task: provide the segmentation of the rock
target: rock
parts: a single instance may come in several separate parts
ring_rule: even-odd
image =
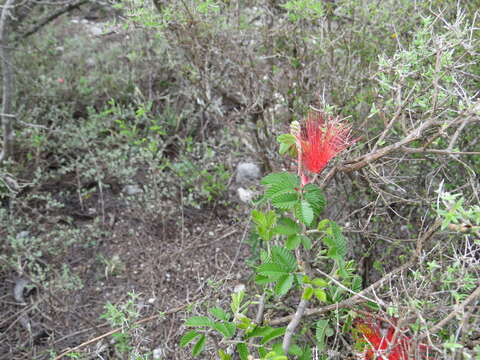
[[[236,182],[240,184],[247,184],[256,182],[260,179],[261,175],[261,171],[258,165],[248,162],[239,163],[237,167],[236,174]]]
[[[253,198],[256,194],[254,191],[242,188],[243,187],[241,187],[237,189],[237,194],[239,198],[242,202],[247,203],[247,204],[251,202]]]
[[[143,192],[143,190],[139,187],[141,186],[135,185],[126,185],[124,188],[124,192],[128,195],[130,196],[138,194]]]
[[[27,237],[31,235],[30,234],[28,231],[21,231],[21,232],[17,234],[16,238],[18,239],[22,239]]]
[[[154,360],[158,360],[162,359],[164,352],[164,351],[162,347],[158,347],[153,350],[153,358]]]

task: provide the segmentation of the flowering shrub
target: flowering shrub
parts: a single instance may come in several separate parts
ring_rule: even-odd
[[[354,142],[350,136],[350,127],[320,112],[310,113],[303,124],[293,122],[291,133],[279,136],[280,152],[297,158],[298,174],[285,172],[269,174],[260,181],[265,188],[264,196],[256,203],[258,208],[252,211],[252,220],[255,226],[254,233],[261,243],[260,262],[254,266],[256,284],[262,289],[256,317],[249,317],[249,308],[253,303],[242,290],[233,294],[229,312],[217,306],[209,309],[210,316],[194,316],[186,320],[186,326],[194,328],[186,333],[180,341],[181,347],[193,342],[192,355],[197,356],[203,351],[208,336],[223,337],[221,342],[216,341],[218,356],[224,360],[232,359],[232,352],[236,352],[242,360],[257,358],[282,360],[291,355],[301,359],[312,359],[312,348],[297,338],[298,328],[309,301],[324,304],[336,304],[348,295],[342,290],[360,291],[361,278],[354,274],[354,265],[345,261],[347,242],[341,232],[341,228],[333,221],[319,218],[325,206],[325,199],[321,189],[308,179],[304,170],[317,174],[321,172],[332,158]],[[289,321],[280,320],[268,322],[263,320],[263,309],[272,297],[278,300],[287,296],[291,298],[296,296],[299,300],[295,313]],[[308,254],[316,244],[315,240],[321,241],[326,250],[322,252],[326,266],[330,266],[330,274],[317,278],[308,260],[319,254]],[[325,318],[305,326],[315,328],[317,350],[324,351],[327,337],[333,334],[334,323]],[[255,341],[259,342],[259,346],[250,346]],[[288,322],[288,326],[277,326]],[[228,351],[221,348],[224,343]]]
[[[361,359],[370,360],[408,360],[413,358],[418,359],[427,359],[425,353],[428,348],[422,344],[414,345],[412,339],[404,334],[405,329],[400,329],[395,326],[396,321],[392,319],[386,328],[382,327],[381,321],[375,321],[372,319],[365,319],[357,318],[354,323],[354,334],[357,341],[357,345],[361,346],[365,350]]]

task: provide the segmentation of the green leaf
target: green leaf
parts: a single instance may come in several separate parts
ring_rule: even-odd
[[[310,250],[312,247],[313,246],[311,241],[310,238],[304,235],[301,235],[300,237],[302,244],[306,250]]]
[[[289,291],[293,284],[293,279],[294,279],[293,275],[289,274],[289,275],[284,276],[279,279],[275,287],[275,294],[278,296],[282,296],[286,294]]]
[[[227,323],[216,322],[212,324],[212,328],[213,328],[223,335],[227,339],[232,337],[235,333],[236,329],[235,324]]]
[[[326,201],[321,189],[317,186],[313,184],[307,184],[304,188],[304,198],[311,206],[316,216],[317,216],[325,209]]]
[[[180,347],[184,347],[187,345],[194,339],[201,334],[194,330],[191,330],[184,334],[180,340]]]
[[[205,344],[206,338],[206,336],[202,334],[200,337],[200,338],[194,346],[192,350],[192,355],[195,357],[199,355],[203,350]]]
[[[274,197],[284,193],[297,193],[296,189],[300,186],[298,177],[291,173],[285,172],[280,173],[273,173],[268,175],[261,180],[261,184],[265,185],[267,188],[264,197],[268,199],[272,199]]]
[[[309,286],[307,286],[306,288],[305,286],[303,293],[302,298],[306,300],[310,300],[314,292],[313,288]]]
[[[282,328],[284,327],[280,328],[271,328],[273,329],[271,332],[264,336],[261,342],[262,345],[267,343],[272,340],[280,336],[284,335],[286,328]]]
[[[297,267],[297,263],[294,254],[286,248],[278,246],[273,246],[271,250],[272,257],[272,261],[276,264],[281,265],[286,272],[291,272],[295,271]]]
[[[289,349],[288,352],[290,355],[301,356],[303,353],[303,351],[301,347],[295,344],[292,344]]]
[[[230,306],[233,313],[234,314],[235,314],[239,313],[241,304],[243,300],[245,294],[244,291],[238,291],[240,292],[236,292],[232,293],[232,301]]]
[[[274,280],[270,279],[269,277],[260,275],[256,275],[255,278],[255,283],[261,285],[262,285],[273,282]]]
[[[301,241],[301,236],[297,234],[289,236],[288,236],[287,240],[285,244],[285,247],[290,250],[294,250],[295,249],[300,245]]]
[[[209,308],[209,312],[218,319],[220,320],[229,321],[230,317],[230,315],[221,308],[219,307]]]
[[[249,354],[248,349],[245,343],[241,342],[236,345],[236,347],[237,351],[241,360],[247,360]]]
[[[284,217],[279,219],[276,226],[274,230],[276,232],[275,233],[288,236],[294,235],[300,232],[300,226],[293,220],[289,218]]]
[[[231,360],[231,356],[226,353],[225,353],[223,349],[219,349],[218,353],[220,358],[220,360]]]
[[[325,348],[325,344],[326,330],[328,327],[328,321],[323,319],[317,321],[316,325],[316,329],[315,336],[317,342],[317,346],[320,351],[323,351]]]
[[[294,174],[287,172],[282,172],[278,173],[272,173],[268,175],[261,179],[261,184],[264,185],[268,186],[276,184],[282,184],[286,186],[284,187],[296,187],[300,185],[298,177]]]
[[[303,352],[302,356],[297,359],[299,360],[311,360],[313,358],[312,355],[311,350],[309,346],[307,346],[303,351]]]
[[[210,326],[214,323],[213,322],[210,318],[201,316],[193,316],[186,320],[185,325],[190,326],[197,327]]]
[[[291,192],[287,193],[283,193],[275,196],[271,198],[272,204],[273,206],[279,209],[284,210],[289,210],[293,209],[298,202],[299,198],[299,194],[296,192]]]
[[[257,270],[257,274],[265,276],[271,279],[274,281],[285,275],[289,273],[288,269],[286,269],[281,265],[274,263],[266,263],[268,264],[263,264],[258,267]]]
[[[311,206],[306,200],[302,200],[302,201],[298,203],[295,207],[295,216],[303,223],[307,226],[311,224],[314,218],[314,212]]]
[[[315,290],[314,288],[314,293],[318,300],[323,301],[321,302],[325,302],[327,301],[327,297],[326,292],[322,289],[316,288]]]
[[[268,326],[258,326],[246,335],[247,338],[258,337],[263,337],[275,330],[275,328]]]
[[[319,278],[315,278],[312,280],[312,284],[317,287],[326,287],[328,286],[328,282],[326,280]]]
[[[296,137],[291,134],[282,134],[277,137],[277,141],[281,144],[295,145],[296,143]]]

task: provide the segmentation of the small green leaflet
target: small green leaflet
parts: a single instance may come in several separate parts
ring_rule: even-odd
[[[272,331],[265,335],[264,336],[260,343],[263,345],[272,340],[280,336],[284,335],[286,328],[282,327],[283,328],[272,328]]]
[[[279,219],[275,228],[275,233],[278,234],[289,236],[297,234],[300,232],[300,227],[295,221],[291,219],[286,217],[283,217]]]
[[[296,192],[290,192],[286,193],[283,193],[276,196],[271,199],[272,203],[273,206],[279,209],[284,210],[288,210],[293,209],[298,202],[299,198],[299,194]]]
[[[268,199],[272,199],[277,196],[287,193],[297,193],[297,190],[300,186],[299,180],[297,176],[291,173],[285,172],[279,173],[273,173],[266,176],[261,180],[261,184],[266,186],[267,188],[265,192],[264,198]]]
[[[300,235],[296,234],[288,237],[286,243],[285,242],[285,247],[290,250],[294,250],[295,249],[299,246],[301,242],[301,238]]]
[[[205,335],[201,334],[200,338],[194,346],[192,350],[192,354],[194,357],[200,354],[203,350],[205,343],[206,339]]]
[[[212,328],[213,328],[223,335],[227,339],[232,337],[235,333],[236,329],[235,325],[231,323],[226,323],[216,322],[212,324]]]
[[[237,351],[241,360],[247,360],[249,354],[248,349],[245,343],[241,342],[236,345]]]
[[[305,286],[303,293],[302,298],[306,300],[310,300],[314,292],[313,288],[309,286],[307,286],[306,288]]]
[[[317,346],[320,351],[323,351],[325,348],[325,341],[326,333],[328,326],[328,321],[323,319],[317,321],[316,325],[316,329],[315,336],[317,342]]]
[[[209,312],[218,319],[220,320],[229,321],[230,317],[230,315],[222,309],[218,307],[214,307],[209,309]]]
[[[195,327],[197,327],[212,326],[213,322],[210,318],[201,316],[193,316],[186,320],[185,325]]]
[[[225,352],[223,349],[219,349],[218,354],[219,354],[220,360],[231,360],[231,356],[226,353]]]
[[[274,281],[285,275],[289,273],[288,269],[285,269],[282,265],[273,263],[266,263],[268,264],[263,264],[258,267],[257,269],[257,273],[264,276],[268,277],[272,281]]]
[[[272,246],[271,252],[272,254],[272,260],[274,263],[282,265],[284,269],[288,272],[292,272],[296,270],[297,266],[297,263],[295,257],[292,253],[292,252],[285,248],[278,246]]]
[[[313,184],[307,184],[304,188],[303,198],[309,203],[313,210],[317,217],[323,210],[326,204],[326,201],[321,189],[317,186]]]
[[[314,212],[312,206],[306,200],[302,200],[296,204],[295,209],[294,207],[295,212],[295,216],[303,223],[308,226],[311,224],[314,218]]]
[[[282,296],[286,294],[291,288],[292,287],[294,278],[293,275],[289,274],[284,276],[279,279],[275,287],[275,294],[278,296]]]
[[[184,347],[187,345],[194,339],[201,334],[194,330],[191,330],[183,335],[180,341],[180,347]]]

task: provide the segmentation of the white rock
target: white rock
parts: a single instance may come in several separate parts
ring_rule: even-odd
[[[233,290],[235,292],[233,293],[238,293],[244,291],[245,291],[246,287],[244,284],[240,283],[236,285]]]
[[[240,200],[245,203],[250,203],[255,195],[255,192],[241,187],[237,189],[237,194]]]
[[[124,188],[124,192],[128,195],[135,195],[143,192],[143,190],[137,185],[126,185]]]
[[[31,234],[27,231],[21,231],[21,232],[17,234],[16,238],[19,239],[25,238],[29,236]]]
[[[153,350],[153,358],[154,360],[158,360],[162,359],[164,352],[162,348],[161,347],[157,347],[157,348]]]
[[[261,171],[258,165],[257,165],[253,163],[246,162],[244,163],[239,163],[237,167],[236,179],[237,183],[244,184],[242,183],[247,183],[256,182],[261,176]]]

